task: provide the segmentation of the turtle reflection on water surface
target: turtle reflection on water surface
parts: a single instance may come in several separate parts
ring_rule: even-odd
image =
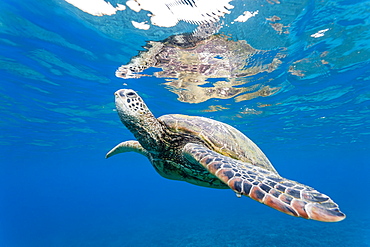
[[[275,51],[265,51],[255,49],[244,40],[234,41],[224,35],[214,35],[204,38],[197,38],[193,35],[189,34],[181,34],[172,36],[163,41],[150,41],[143,47],[147,50],[141,52],[126,65],[122,65],[116,72],[116,76],[126,79],[134,78],[138,78],[151,75],[145,74],[145,70],[149,68],[158,68],[162,70],[154,73],[153,76],[160,78],[166,78],[166,85],[169,90],[178,95],[180,101],[191,103],[200,103],[212,98],[225,99],[233,98],[237,96],[236,101],[248,100],[260,96],[266,97],[275,93],[280,89],[277,87],[272,87],[259,82],[247,87],[242,85],[256,80],[249,77],[265,72],[269,73],[275,70],[281,63],[280,59],[283,55]],[[205,85],[211,82],[207,79],[213,79],[212,86]]]

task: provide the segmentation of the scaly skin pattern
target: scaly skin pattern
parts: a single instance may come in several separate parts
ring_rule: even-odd
[[[184,156],[191,162],[200,164],[226,184],[239,195],[245,195],[257,201],[289,215],[326,222],[335,222],[343,220],[345,216],[339,209],[338,205],[331,200],[327,195],[323,194],[308,186],[283,178],[276,174],[263,168],[257,167],[249,163],[243,162],[224,156],[198,144],[188,143],[183,150]]]

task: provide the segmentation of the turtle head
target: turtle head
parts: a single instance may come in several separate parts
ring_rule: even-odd
[[[115,97],[115,102],[117,111],[120,118],[122,122],[134,135],[143,147],[148,150],[159,143],[161,139],[163,128],[162,124],[157,120],[148,108],[142,99],[134,90],[128,89],[120,89],[114,93]]]
[[[142,99],[134,90],[128,89],[121,89],[117,91],[116,91],[114,95],[115,95],[115,100],[116,108],[120,117],[122,122],[125,124],[126,121],[137,121],[144,116],[149,114],[152,115],[150,111]]]

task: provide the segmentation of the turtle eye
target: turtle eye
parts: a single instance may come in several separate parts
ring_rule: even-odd
[[[126,96],[131,97],[133,97],[137,95],[133,92],[128,92],[126,95]]]

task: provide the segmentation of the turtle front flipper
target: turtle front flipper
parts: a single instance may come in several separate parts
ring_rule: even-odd
[[[226,184],[239,195],[245,195],[255,200],[287,214],[298,217],[327,222],[335,222],[343,220],[346,216],[339,209],[338,205],[331,200],[327,195],[323,194],[308,186],[283,178],[272,172],[249,163],[243,162],[227,157],[198,144],[189,143],[184,148],[183,153],[186,159],[192,163],[198,163]]]
[[[132,141],[126,141],[121,143],[117,145],[106,154],[106,158],[108,158],[112,156],[120,153],[129,152],[136,152],[148,157],[148,152],[142,147],[138,141],[134,141],[130,140]]]

